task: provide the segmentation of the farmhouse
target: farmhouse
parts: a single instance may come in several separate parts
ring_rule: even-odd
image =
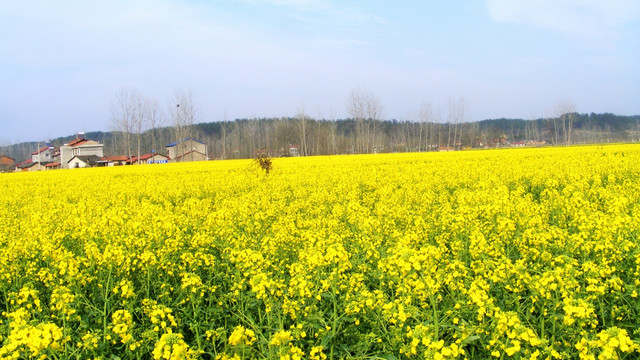
[[[60,163],[62,164],[62,168],[70,168],[71,159],[76,156],[88,156],[92,155],[100,158],[104,157],[103,150],[104,145],[94,141],[85,139],[83,133],[80,133],[76,139],[71,142],[60,147]],[[74,164],[79,164],[78,162],[74,162]]]
[[[71,158],[67,163],[67,168],[77,168],[92,167],[100,165],[106,162],[102,158],[95,155],[76,155]]]
[[[160,164],[167,163],[170,159],[166,156],[161,154],[155,153],[150,153],[148,154],[142,155],[139,159],[135,156],[131,158],[128,162],[132,164],[138,163],[139,164]]]
[[[14,159],[4,155],[0,155],[0,172],[4,172],[13,171],[15,167],[15,161]]]
[[[49,163],[40,162],[42,163],[40,163],[29,160],[23,162],[16,165],[16,171],[35,171],[44,170],[46,165]]]
[[[208,160],[207,145],[202,142],[191,138],[187,138],[180,142],[176,142],[166,145],[166,148],[169,160],[178,162],[185,161],[197,161]]]
[[[126,165],[129,159],[127,156],[123,155],[118,155],[114,156],[107,156],[103,158],[108,162],[108,166],[115,166]]]
[[[45,165],[45,170],[60,169],[61,167],[61,166],[60,162],[52,162]]]
[[[31,154],[31,161],[43,163],[44,162],[52,162],[54,159],[54,151],[53,147],[47,146],[46,146],[39,149]]]

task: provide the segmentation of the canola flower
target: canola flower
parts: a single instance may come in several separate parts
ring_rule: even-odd
[[[276,159],[268,176],[245,161],[228,161],[0,174],[0,358],[20,358],[291,359],[384,358],[413,359],[619,359],[640,357],[640,247],[640,145],[603,146]]]

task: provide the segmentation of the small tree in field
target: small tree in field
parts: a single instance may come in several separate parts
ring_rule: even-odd
[[[269,174],[273,167],[272,160],[267,149],[260,149],[255,151],[255,158],[254,160],[256,164],[260,168],[264,170],[267,175]]]

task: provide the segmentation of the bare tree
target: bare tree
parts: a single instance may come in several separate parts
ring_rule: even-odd
[[[258,129],[258,124],[257,119],[254,117],[248,121],[246,128],[247,134],[248,132],[249,142],[249,153],[251,153],[255,152],[258,147],[256,147],[256,140]]]
[[[174,94],[173,102],[169,106],[169,111],[172,121],[175,140],[177,144],[183,142],[188,138],[192,136],[193,127],[196,115],[197,115],[197,109],[194,103],[191,91],[178,90]],[[194,149],[182,149],[183,153],[191,151]]]
[[[143,97],[139,92],[136,92],[132,98],[134,106],[133,117],[133,125],[136,132],[137,138],[137,163],[140,164],[141,150],[141,138],[142,130],[147,120],[147,103]]]
[[[362,92],[360,89],[353,89],[347,102],[347,111],[356,124],[356,152],[365,153],[373,152],[379,144],[379,120],[383,109],[381,101],[373,95]]]
[[[347,112],[356,123],[356,140],[355,152],[364,152],[364,129],[365,107],[365,96],[360,89],[354,89],[351,93],[349,98],[347,102]]]
[[[129,88],[121,88],[115,95],[111,105],[111,120],[114,128],[122,134],[123,149],[126,155],[130,158],[132,154],[131,143],[132,135],[144,117],[144,106],[142,100],[142,96],[137,90]]]
[[[558,119],[554,117],[550,117],[544,120],[546,124],[550,134],[550,138],[553,144],[556,145],[557,143],[558,132],[557,129],[557,123]]]
[[[422,151],[423,145],[423,136],[425,140],[425,149],[428,149],[428,122],[431,118],[431,111],[432,113],[431,105],[424,100],[421,105],[420,110],[418,115],[419,123],[419,134],[418,147],[418,151]]]
[[[158,148],[158,138],[157,129],[162,126],[163,119],[159,109],[158,103],[155,98],[151,98],[146,100],[147,108],[147,119],[149,124],[151,128],[151,144],[152,150],[157,152]]]
[[[331,146],[330,145],[331,150],[331,154],[333,155],[337,154],[337,150],[336,135],[337,126],[335,116],[335,115],[332,111],[331,116],[331,117],[329,121],[329,127]]]
[[[554,109],[556,117],[560,122],[562,126],[563,132],[563,136],[565,145],[571,145],[572,141],[572,134],[574,125],[577,120],[576,105],[570,100],[564,100],[556,103]]]
[[[300,155],[307,156],[307,124],[308,116],[305,114],[304,109],[299,109],[297,116],[297,128],[299,137],[300,145]]]
[[[377,97],[372,94],[367,94],[365,100],[366,98],[365,106],[366,128],[368,140],[367,152],[371,152],[372,153],[380,150],[380,146],[378,137],[379,129],[379,118],[381,117],[383,109],[382,103]]]
[[[455,102],[449,100],[449,116],[453,119],[454,129],[454,142],[453,144],[455,150],[458,143],[462,144],[462,130],[461,125],[465,119],[466,107],[467,107],[465,99],[461,97]]]
[[[226,140],[228,129],[228,125],[227,121],[226,116],[226,114],[224,119],[221,123],[222,146],[222,159],[226,159],[227,157],[226,146],[227,140]]]

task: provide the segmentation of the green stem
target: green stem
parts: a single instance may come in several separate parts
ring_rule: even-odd
[[[191,303],[193,312],[193,316],[195,323],[196,340],[197,340],[198,349],[199,355],[202,350],[201,340],[199,332],[199,325],[197,321],[198,317],[198,315],[195,306],[193,297],[193,293],[191,296]]]
[[[336,295],[337,297],[336,291],[333,291],[333,314],[332,329],[331,342],[330,355],[330,359],[334,359],[333,354],[334,354],[335,334],[336,336],[338,317],[337,306]]]
[[[433,310],[434,321],[435,341],[439,341],[439,321],[436,302],[432,294],[430,297],[431,302]]]
[[[103,343],[106,343],[107,329],[107,319],[108,303],[108,299],[110,290],[111,274],[111,268],[110,266],[108,275],[107,282],[105,286],[103,300],[104,302],[102,314],[103,320]]]

